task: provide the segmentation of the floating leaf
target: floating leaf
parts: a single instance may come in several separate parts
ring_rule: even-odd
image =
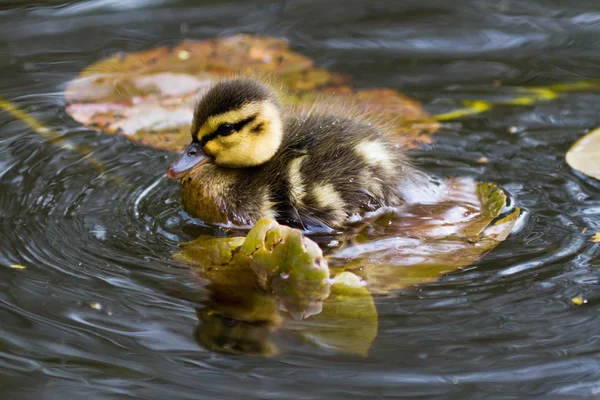
[[[268,325],[278,325],[281,319],[279,313],[276,299],[263,289],[251,267],[251,260],[247,258],[239,258],[233,263],[233,252],[241,246],[245,241],[244,237],[222,238],[201,237],[193,241],[180,244],[183,250],[173,257],[198,267],[197,272],[201,277],[207,281],[211,296],[211,301],[218,305],[219,314],[232,319],[252,322],[260,321]]]
[[[596,179],[600,180],[600,128],[598,128],[576,141],[566,154],[566,160],[571,168]]]
[[[308,109],[318,98],[324,103],[352,102],[359,110],[378,113],[382,123],[390,123],[417,142],[429,140],[427,135],[435,132],[440,125],[421,108],[419,103],[406,97],[391,89],[353,89],[345,85],[349,78],[315,67],[311,59],[289,49],[285,40],[268,37],[237,35],[229,37],[199,41],[185,41],[173,48],[163,47],[132,53],[119,53],[91,65],[82,71],[79,77],[70,82],[66,88],[67,112],[77,121],[87,126],[112,134],[121,134],[131,140],[153,147],[179,152],[190,142],[189,132],[194,106],[200,93],[208,88],[213,80],[241,73],[273,76],[290,94],[282,99],[285,104]]]
[[[303,235],[298,230],[279,224],[273,220],[262,219],[249,232],[246,238],[238,237],[222,239],[208,239],[204,237],[181,245],[184,250],[175,257],[198,266],[202,277],[209,281],[209,286],[214,295],[223,297],[234,304],[242,303],[250,308],[232,311],[236,318],[246,320],[277,321],[275,306],[299,319],[318,313],[322,310],[322,301],[329,296],[329,268],[318,245]]]
[[[592,236],[591,241],[595,243],[600,243],[600,233],[596,233]]]
[[[330,266],[337,270],[351,271],[364,278],[371,293],[383,293],[434,280],[443,274],[471,264],[496,246],[509,235],[521,211],[517,207],[503,218],[496,221],[506,204],[506,194],[496,186],[488,183],[478,183],[468,179],[451,179],[436,187],[429,193],[428,202],[410,203],[397,210],[393,210],[350,233],[354,244],[344,248],[329,259]]]
[[[263,288],[271,291],[279,298],[280,307],[299,319],[319,313],[322,307],[322,301],[329,296],[329,269],[319,246],[311,240],[303,236],[299,230],[287,227],[269,219],[263,219],[258,222],[250,232],[238,251],[233,257],[233,263],[249,263]]]

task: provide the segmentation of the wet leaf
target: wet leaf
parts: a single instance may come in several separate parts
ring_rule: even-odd
[[[600,128],[598,128],[576,141],[566,154],[566,160],[571,168],[596,179],[600,180]]]
[[[517,207],[502,218],[498,219],[506,203],[506,194],[496,186],[488,183],[478,183],[468,179],[451,179],[432,189],[427,196],[427,202],[410,203],[397,210],[393,210],[350,233],[352,245],[347,246],[329,259],[330,265],[336,271],[342,270],[351,271],[364,278],[371,293],[383,293],[434,280],[445,274],[475,262],[505,239],[511,231],[521,211]]]
[[[182,244],[182,252],[175,257],[200,267],[201,276],[209,281],[209,287],[215,296],[219,296],[234,304],[243,303],[243,310],[227,310],[233,314],[231,318],[240,318],[244,320],[271,320],[276,324],[278,319],[277,309],[286,311],[296,318],[301,319],[320,312],[322,308],[322,301],[329,296],[329,269],[321,251],[317,244],[302,235],[300,231],[279,224],[273,220],[262,219],[249,232],[246,238],[241,237],[212,239],[202,237],[194,241]]]
[[[255,274],[251,268],[251,260],[247,258],[240,258],[233,263],[233,252],[241,246],[245,241],[244,237],[218,238],[201,237],[193,241],[180,244],[182,251],[174,255],[175,259],[184,261],[196,267],[195,272],[203,279],[207,281],[212,302],[218,305],[219,314],[232,319],[246,321],[263,321],[269,325],[278,325],[281,319],[279,313],[276,300],[260,285]]]
[[[112,134],[124,135],[131,140],[149,146],[179,152],[188,144],[193,108],[200,93],[208,88],[212,80],[240,73],[272,77],[283,86],[288,95],[283,98],[284,104],[307,109],[318,99],[323,103],[352,103],[359,110],[380,115],[381,123],[392,124],[416,142],[428,141],[428,135],[435,132],[439,125],[421,108],[420,104],[390,89],[353,89],[347,86],[348,78],[315,66],[311,59],[289,49],[286,40],[248,35],[237,35],[229,37],[199,41],[185,41],[173,48],[163,47],[132,53],[119,53],[90,65],[66,87],[67,112],[77,121],[87,126]]]
[[[299,230],[287,227],[269,219],[263,219],[257,223],[248,235],[245,241],[233,258],[234,263],[240,262],[244,263],[248,262],[258,278],[260,285],[277,296],[281,308],[299,319],[319,313],[322,307],[322,301],[329,296],[329,269],[319,246],[311,240],[303,236]]]
[[[600,243],[600,233],[596,233],[592,236],[591,241],[595,243]]]

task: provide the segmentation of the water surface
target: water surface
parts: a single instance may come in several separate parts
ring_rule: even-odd
[[[90,146],[107,171],[102,173],[82,155],[44,139],[5,112],[0,113],[0,270],[0,386],[5,398],[75,399],[84,398],[251,398],[336,399],[391,397],[408,398],[487,399],[592,397],[600,392],[599,289],[600,245],[591,243],[590,232],[600,232],[600,185],[572,171],[564,162],[564,153],[579,136],[600,124],[598,92],[569,93],[556,100],[527,107],[498,107],[487,113],[445,124],[432,144],[414,153],[420,167],[437,176],[468,176],[501,184],[525,210],[523,227],[488,256],[471,267],[435,282],[377,299],[380,332],[367,358],[338,355],[299,342],[280,343],[285,352],[272,358],[219,354],[202,349],[192,335],[207,291],[170,257],[180,242],[200,233],[223,235],[221,231],[190,224],[174,202],[178,186],[161,182],[170,155],[85,129],[66,116],[62,89],[83,67],[117,51],[135,51],[188,39],[201,39],[243,32],[288,37],[293,49],[314,58],[318,65],[353,76],[358,87],[393,87],[416,98],[432,113],[448,111],[461,99],[494,98],[497,82],[507,86],[535,86],[598,77],[597,61],[600,56],[600,5],[594,0],[553,1],[549,0],[393,1],[175,1],[148,0],[132,2],[101,0],[58,5],[15,2],[0,10],[0,95],[17,103],[73,143]],[[574,307],[570,300],[579,295],[588,300],[583,307]],[[26,270],[10,269],[10,264],[25,264]],[[482,155],[491,161],[485,165],[477,162]]]

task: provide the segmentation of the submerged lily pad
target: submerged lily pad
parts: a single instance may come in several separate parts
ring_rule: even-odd
[[[572,168],[595,179],[600,180],[600,128],[594,130],[578,140],[569,150],[566,155],[566,161]]]
[[[506,205],[506,194],[494,184],[478,183],[469,179],[448,179],[439,186],[431,186],[417,202],[410,202],[400,208],[391,210],[350,232],[348,241],[355,243],[340,250],[328,260],[334,270],[351,271],[364,278],[371,293],[385,293],[391,290],[397,290],[438,279],[442,275],[473,263],[499,244],[510,234],[521,211],[517,206],[498,220]]]
[[[352,89],[347,84],[348,78],[315,66],[311,59],[289,49],[287,41],[267,36],[236,35],[229,37],[199,41],[185,41],[172,48],[164,46],[134,53],[119,53],[91,65],[82,71],[79,77],[70,82],[66,89],[67,113],[82,124],[112,134],[119,134],[147,146],[179,152],[190,142],[189,131],[195,103],[200,93],[208,88],[213,80],[237,74],[265,76],[282,84],[287,95],[281,100],[288,105],[307,109],[318,99],[324,103],[351,103],[361,111],[377,113],[382,123],[391,124],[416,142],[428,140],[428,134],[434,133],[440,126],[416,102],[391,89]]]
[[[265,219],[258,222],[249,233],[244,242],[235,253],[232,260],[234,264],[249,264],[256,275],[262,288],[272,292],[278,299],[280,308],[299,319],[322,312],[322,301],[329,296],[329,269],[319,246],[311,240],[303,236],[300,231],[280,224],[272,220]]]
[[[320,313],[322,309],[322,302],[328,297],[331,283],[329,279],[329,269],[319,246],[300,232],[269,219],[262,219],[249,232],[246,238],[241,237],[227,238],[201,238],[181,245],[183,251],[175,257],[200,267],[199,271],[202,277],[208,279],[212,294],[255,306],[261,304],[258,308],[246,310],[242,313],[244,320],[269,320],[276,325],[278,320],[274,307],[300,319]],[[235,316],[240,318],[240,313],[236,309]]]

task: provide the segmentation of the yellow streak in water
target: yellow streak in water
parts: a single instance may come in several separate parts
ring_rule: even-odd
[[[46,126],[40,121],[23,110],[13,103],[1,97],[0,98],[0,110],[4,110],[11,114],[12,116],[26,124],[35,132],[52,143],[57,144],[62,144],[63,148],[75,151],[83,155],[86,161],[93,165],[100,173],[104,173],[105,169],[103,163],[90,155],[94,150],[87,146],[75,144],[62,137],[62,136]],[[122,179],[112,176],[109,178],[121,183]]]
[[[482,113],[492,108],[492,103],[487,101],[479,100],[474,101],[464,101],[463,104],[465,107],[457,110],[446,113],[435,115],[434,118],[439,121],[444,121],[462,118],[463,117]]]
[[[453,120],[472,115],[480,114],[489,110],[496,106],[526,106],[545,101],[550,101],[559,97],[562,93],[600,88],[600,81],[581,81],[577,82],[553,85],[546,87],[541,87],[519,88],[518,90],[525,94],[506,100],[495,102],[480,100],[469,100],[462,103],[465,107],[451,112],[439,114],[433,116],[436,120],[441,121]]]

